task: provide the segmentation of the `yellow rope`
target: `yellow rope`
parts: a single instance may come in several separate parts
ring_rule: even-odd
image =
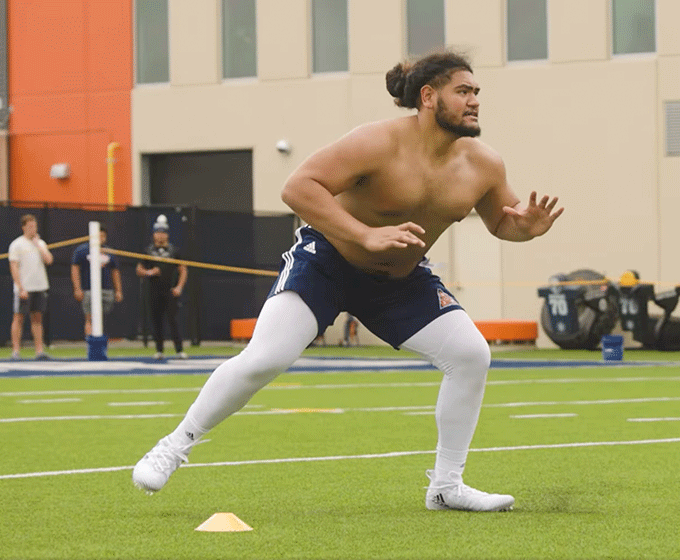
[[[53,249],[85,242],[89,240],[89,236],[85,236],[76,238],[59,242],[52,243],[47,245],[47,249]],[[0,260],[8,257],[8,253],[2,253],[0,256]]]
[[[496,282],[472,281],[464,283],[456,282],[445,284],[450,288],[459,289],[483,287],[496,287],[500,286],[509,287],[520,287],[569,286],[590,285],[599,286],[606,285],[607,283],[623,285],[618,281],[607,278],[595,280],[580,280],[556,282]],[[649,284],[661,287],[673,287],[680,286],[679,283],[655,281],[644,281],[640,280],[638,284]]]
[[[155,257],[144,254],[137,253],[113,249],[105,248],[104,252],[119,256],[156,261],[188,266],[224,271],[265,276],[278,276],[278,272],[273,271],[261,270],[246,268],[221,265],[176,259],[161,257]]]
[[[89,236],[84,236],[82,237],[76,238],[59,242],[52,243],[47,245],[48,249],[58,248],[71,245],[82,243],[89,241]]]
[[[472,281],[464,284],[459,282],[450,283],[449,286],[458,289],[458,288],[473,287],[493,287],[497,286],[516,287],[533,287],[546,285],[546,282],[494,282]],[[580,280],[556,282],[548,282],[547,286],[563,286],[586,285],[603,285],[609,282],[615,283],[613,280],[606,278],[605,279],[591,280]]]
[[[278,272],[271,271],[221,265],[191,261],[152,256],[120,250],[105,248],[104,252],[120,256],[163,262],[174,264],[203,268],[223,271],[274,277],[278,276]],[[77,244],[89,241],[89,235],[77,238],[53,243],[47,245],[48,249],[54,249]],[[0,254],[0,259],[7,258],[9,253]]]
[[[148,260],[222,271],[273,277],[278,276],[278,272],[272,271],[230,266],[151,256],[143,254],[107,248],[103,251],[115,255],[143,260]],[[495,287],[499,286],[512,287],[532,287],[545,286],[546,282],[471,282],[464,283],[456,282],[447,284],[448,288],[460,289],[476,287]],[[550,286],[601,285],[608,283],[617,284],[615,280],[606,277],[598,280],[580,280],[556,282],[546,284]],[[46,245],[50,250],[85,242],[89,240],[89,235],[53,243]],[[672,287],[678,286],[679,283],[646,281],[640,283]],[[8,252],[0,255],[0,260],[8,257]]]

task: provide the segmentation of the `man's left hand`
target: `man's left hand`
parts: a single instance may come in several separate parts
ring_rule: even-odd
[[[554,212],[553,211],[559,198],[555,197],[551,200],[547,194],[537,204],[537,194],[534,190],[530,196],[528,207],[519,210],[508,206],[504,206],[503,210],[508,217],[514,221],[516,229],[533,238],[542,235],[548,231],[554,222],[564,211],[563,207]]]

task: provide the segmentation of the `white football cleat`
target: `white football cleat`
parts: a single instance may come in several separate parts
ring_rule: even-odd
[[[167,482],[172,473],[180,466],[182,462],[188,462],[187,456],[193,444],[182,448],[174,446],[170,442],[168,435],[159,441],[135,466],[133,470],[132,477],[134,484],[140,489],[152,494],[160,490]]]
[[[455,510],[483,512],[506,511],[512,509],[515,500],[511,495],[491,494],[477,490],[466,485],[461,481],[452,480],[434,481],[434,471],[428,469],[426,473],[431,482],[426,495],[426,507],[430,510]]]

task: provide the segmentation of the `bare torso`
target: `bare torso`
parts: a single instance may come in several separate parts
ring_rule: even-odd
[[[387,122],[394,140],[394,149],[390,149],[373,171],[356,179],[355,184],[337,195],[336,199],[347,212],[362,223],[372,227],[395,225],[411,221],[423,227],[426,233],[419,236],[425,243],[424,247],[412,245],[406,248],[397,248],[378,253],[369,252],[358,244],[327,236],[329,240],[347,261],[365,271],[403,278],[410,273],[442,233],[452,224],[466,217],[488,191],[489,183],[480,150],[486,148],[479,141],[471,138],[462,138],[456,141],[448,152],[435,162],[425,157],[418,145],[418,138],[413,129],[413,120],[408,118]]]
[[[457,70],[448,77],[448,82],[435,86],[427,83],[421,87],[416,115],[365,124],[312,154],[288,178],[282,191],[282,200],[305,221],[323,234],[351,264],[360,269],[397,278],[406,276],[413,270],[443,232],[454,223],[464,219],[474,208],[490,233],[500,239],[521,242],[545,234],[564,208],[553,211],[558,200],[544,195],[538,203],[536,190],[531,192],[528,205],[523,207],[507,182],[504,164],[497,152],[476,138],[479,133],[479,88],[469,70]]]

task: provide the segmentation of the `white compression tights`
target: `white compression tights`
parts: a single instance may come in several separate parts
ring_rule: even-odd
[[[173,434],[181,439],[186,431],[201,436],[245,405],[255,393],[269,383],[278,375],[288,369],[317,335],[317,322],[312,312],[296,292],[285,291],[266,300],[259,316],[250,343],[241,353],[221,364],[208,379],[183,420]]]
[[[246,404],[254,394],[291,366],[317,334],[317,323],[314,315],[297,293],[285,291],[266,301],[258,319],[251,341],[241,353],[220,365],[209,378],[184,418],[172,435],[178,442],[189,443],[185,435],[189,431],[197,439]],[[439,433],[435,471],[443,475],[449,471],[461,475],[467,453],[478,419],[490,357],[488,345],[464,310],[455,310],[440,316],[405,342],[401,347],[419,353],[444,373],[435,411],[436,421]]]
[[[487,371],[490,364],[490,352],[488,344],[464,310],[454,310],[437,318],[402,344],[403,348],[419,353],[444,373],[435,410],[435,417],[438,430],[437,455],[435,465],[435,478],[442,478],[452,473],[457,477],[461,477],[469,448],[477,423],[484,393]]]

